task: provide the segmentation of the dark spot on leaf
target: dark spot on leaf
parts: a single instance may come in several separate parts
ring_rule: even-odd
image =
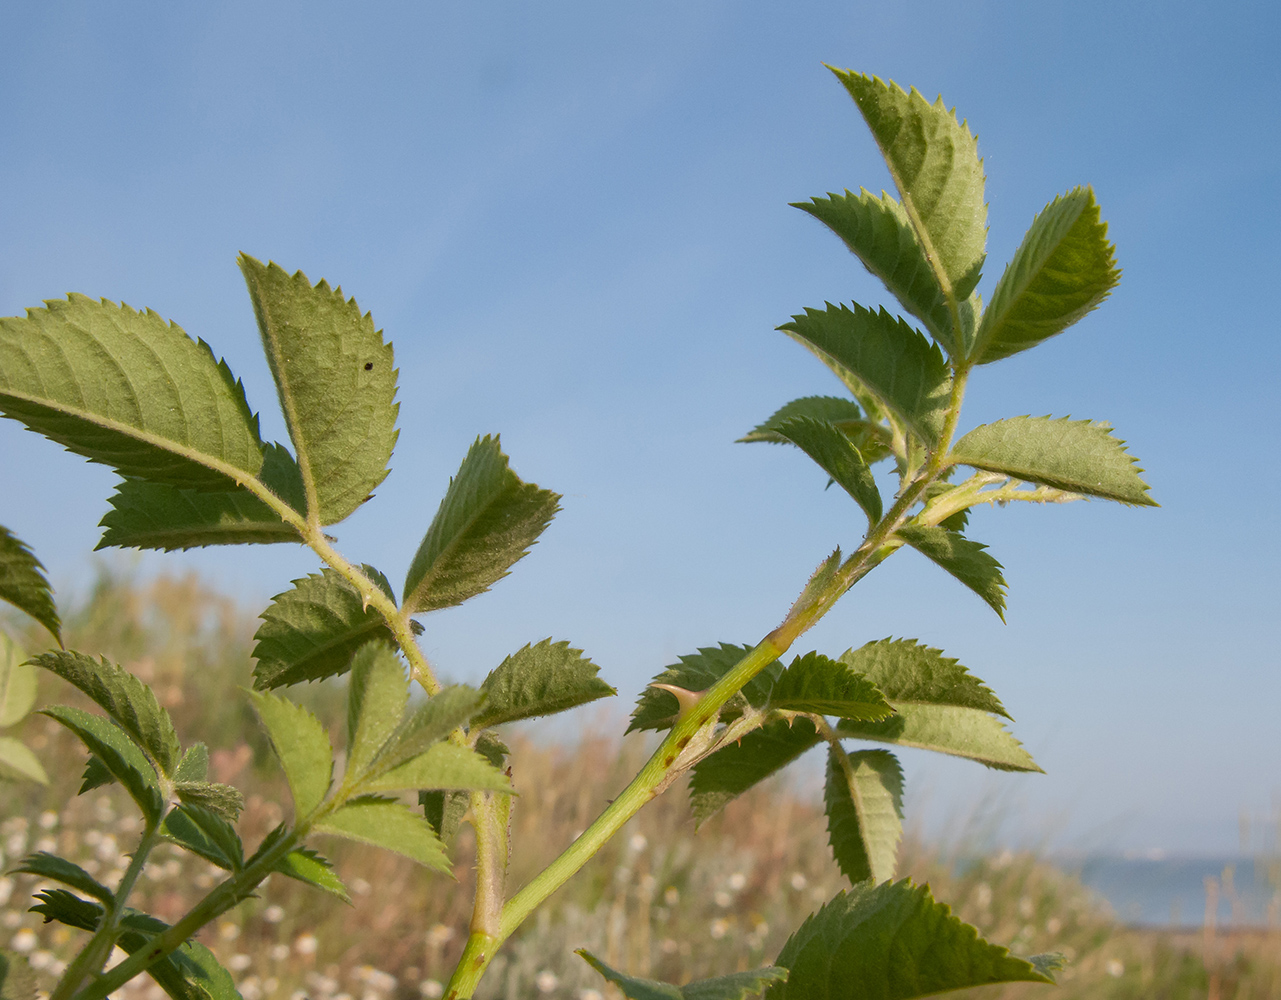
[[[374,367],[372,362],[367,362],[363,368],[367,371],[371,371]]]

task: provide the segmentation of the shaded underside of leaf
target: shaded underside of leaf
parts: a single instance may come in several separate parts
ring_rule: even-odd
[[[388,474],[388,463],[397,438],[397,379],[392,346],[384,341],[368,313],[362,314],[354,299],[344,299],[341,288],[331,289],[323,279],[313,286],[300,270],[291,275],[274,263],[264,264],[243,253],[238,260],[251,295],[264,347],[305,482],[310,481],[321,524],[337,524],[357,509]]]
[[[828,356],[850,371],[881,403],[926,443],[937,442],[951,391],[947,365],[939,349],[911,326],[882,309],[875,313],[855,303],[851,307],[828,304],[824,310],[808,309],[779,328],[821,357]]]
[[[1110,427],[1107,423],[1060,418],[1020,416],[979,426],[957,441],[949,455],[950,461],[1071,492],[1099,497],[1133,505],[1156,505],[1148,495],[1149,486],[1140,478],[1135,458],[1126,451],[1124,442],[1112,436]]]
[[[932,899],[927,886],[915,886],[908,880],[873,885],[864,882],[840,894],[805,921],[785,945],[776,963],[790,970],[787,982],[771,987],[766,1000],[808,1000],[817,996],[830,1000],[855,1000],[873,996],[882,1000],[904,1000],[984,984],[1021,981],[1053,982],[1028,962],[1011,956],[1007,949],[984,941],[975,929],[952,914],[949,907]]]
[[[524,557],[558,510],[559,495],[522,481],[511,469],[497,437],[486,436],[474,442],[447,491],[409,569],[404,588],[404,606],[415,614],[455,606],[483,592],[508,574],[513,564]]]
[[[474,726],[487,727],[518,720],[555,714],[618,692],[598,677],[599,668],[566,641],[553,642],[549,637],[534,645],[527,645],[508,657],[487,676],[481,687],[487,697],[480,714],[472,720]]]
[[[697,653],[685,655],[654,678],[653,683],[662,683],[696,692],[706,690],[752,651],[753,646],[721,644],[716,647],[700,648]],[[675,695],[670,692],[656,688],[651,685],[640,694],[627,731],[670,728],[679,713],[679,704]],[[741,691],[752,707],[759,708],[767,703],[771,687],[782,670],[782,666],[776,659],[762,669]],[[721,719],[732,717],[723,708]]]
[[[12,871],[30,874],[60,882],[73,888],[110,906],[114,901],[114,893],[95,879],[86,871],[78,865],[48,852],[41,851],[22,858]]]
[[[180,781],[175,783],[175,792],[184,804],[204,808],[229,820],[235,820],[244,808],[244,797],[235,787],[226,784],[203,781]]]
[[[345,672],[356,649],[373,639],[391,639],[391,632],[379,611],[366,605],[363,596],[333,569],[325,568],[322,572],[293,581],[293,589],[275,596],[272,603],[260,616],[263,621],[255,635],[255,688],[266,689],[320,679]],[[390,597],[390,585],[376,569],[366,565],[361,570]]]
[[[788,974],[786,969],[774,966],[691,982],[679,987],[665,982],[630,976],[610,967],[586,950],[580,948],[575,951],[609,982],[614,983],[628,1000],[744,1000],[761,992],[769,983],[785,981]]]
[[[326,817],[313,828],[318,832],[329,833],[376,846],[399,853],[427,867],[440,871],[449,871],[449,863],[439,839],[424,817],[396,801],[374,797],[350,800],[345,806]]]
[[[726,746],[695,764],[689,781],[690,803],[696,822],[700,824],[720,810],[729,801],[782,768],[819,743],[821,739],[812,720],[801,716],[790,723],[780,718],[744,735],[740,741]]]
[[[112,720],[69,706],[50,706],[41,713],[53,718],[76,734],[96,760],[117,780],[124,786],[146,817],[154,823],[159,820],[164,805],[157,775],[151,763],[126,732]]]
[[[111,466],[123,475],[188,488],[226,490],[238,475],[256,476],[263,462],[256,417],[251,414],[241,386],[224,363],[215,360],[208,346],[153,313],[73,294],[66,300],[49,300],[44,309],[28,309],[26,317],[0,318],[0,411],[90,460]]]
[[[883,512],[881,496],[870,468],[861,453],[844,433],[831,424],[806,417],[796,417],[775,424],[775,431],[802,450],[860,505],[872,525],[879,521]]]
[[[842,721],[836,728],[839,736],[920,748],[974,760],[996,770],[1015,771],[1040,771],[1032,757],[995,716],[983,711],[953,706],[923,704],[891,700],[897,714],[881,722]]]
[[[902,831],[903,772],[897,760],[889,751],[861,751],[847,755],[850,766],[849,774],[833,749],[828,754],[824,797],[828,822],[829,841],[840,870],[853,884],[869,879],[877,884],[893,878]]]
[[[0,525],[0,598],[25,612],[45,627],[61,642],[59,617],[52,595],[52,589],[44,574],[44,568],[26,544],[4,527]]]
[[[896,533],[908,544],[945,570],[983,599],[1003,620],[1006,587],[1000,563],[986,551],[986,545],[972,541],[957,533],[938,526],[911,525],[900,528]]]
[[[876,684],[843,662],[833,660],[816,652],[797,657],[781,674],[771,690],[769,704],[771,708],[854,719],[877,720],[890,716],[893,710]]]
[[[192,852],[225,870],[236,871],[242,869],[244,860],[243,844],[231,824],[221,816],[198,805],[184,803],[166,815],[162,828],[162,833]]]
[[[889,700],[927,703],[970,708],[1009,717],[1003,705],[989,688],[955,659],[944,656],[940,650],[923,645],[912,639],[887,639],[870,642],[843,654],[838,660],[874,682]]]

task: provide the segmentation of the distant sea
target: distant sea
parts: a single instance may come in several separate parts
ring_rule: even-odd
[[[1078,874],[1084,884],[1106,899],[1121,922],[1136,926],[1161,927],[1203,927],[1210,904],[1218,927],[1254,927],[1281,926],[1281,865],[1276,857],[1261,861],[1247,856],[1199,857],[1163,857],[1091,856],[1073,859],[1056,859],[1063,867]]]

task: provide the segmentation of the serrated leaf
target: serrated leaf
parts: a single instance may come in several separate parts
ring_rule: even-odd
[[[158,822],[164,806],[156,772],[148,759],[121,727],[111,720],[68,706],[51,706],[40,711],[73,731],[88,749],[127,790],[149,822]]]
[[[777,719],[745,734],[739,742],[725,747],[697,762],[694,766],[689,783],[690,803],[696,822],[700,824],[720,810],[728,802],[779,770],[819,743],[821,739],[812,720],[801,716],[791,722]]]
[[[1068,961],[1064,954],[1057,952],[1044,953],[1028,956],[1026,960],[1040,973],[1053,981],[1054,974],[1065,968]]]
[[[678,657],[679,661],[655,677],[653,683],[662,683],[694,691],[703,691],[710,687],[749,653],[753,647],[721,643],[718,647],[700,648],[697,653]],[[640,694],[627,731],[671,728],[680,709],[676,697],[669,692],[650,686]],[[763,669],[741,690],[751,707],[762,708],[768,701],[770,689],[783,668],[776,659]],[[723,708],[721,718],[725,720],[734,717]]]
[[[987,546],[970,540],[956,532],[949,531],[941,526],[907,525],[895,532],[901,539],[941,567],[976,593],[1004,620],[1005,596],[1006,586],[999,561],[986,552]]]
[[[836,661],[816,652],[811,652],[795,658],[777,679],[770,694],[769,708],[857,719],[878,720],[890,716],[893,710],[875,683],[853,670],[843,662]]]
[[[780,328],[821,358],[830,358],[851,371],[875,398],[927,444],[937,443],[950,397],[950,375],[941,351],[916,330],[882,308],[875,313],[855,303],[851,307],[828,304],[824,310],[808,309]]]
[[[808,417],[830,423],[845,435],[860,452],[868,464],[874,464],[889,455],[889,433],[880,423],[867,419],[857,402],[843,397],[814,396],[798,398],[784,405],[767,420],[738,440],[742,443],[763,442],[793,444],[775,429],[781,423],[796,417]]]
[[[203,743],[196,743],[189,747],[183,754],[174,772],[173,776],[175,781],[207,781],[209,758],[208,747]]]
[[[325,525],[341,522],[364,503],[388,474],[387,464],[397,439],[397,377],[392,349],[367,313],[362,314],[354,299],[344,300],[341,288],[331,289],[324,280],[313,286],[301,271],[290,275],[273,262],[266,265],[243,253],[238,260],[251,296],[264,347],[302,475],[309,510]]]
[[[12,870],[63,883],[84,894],[95,898],[107,905],[114,904],[114,895],[112,891],[100,883],[78,865],[48,852],[41,851],[24,857]]]
[[[1100,220],[1100,212],[1092,188],[1078,187],[1057,198],[1038,214],[998,283],[977,332],[971,356],[980,364],[999,360],[1036,345],[1067,328],[1098,306],[1118,283],[1121,272],[1115,267],[1114,246],[1107,240],[1107,225]]]
[[[346,782],[357,781],[400,724],[409,696],[409,683],[392,647],[381,642],[371,642],[360,648],[353,658],[349,684],[347,721],[348,735]]]
[[[217,813],[194,804],[185,803],[166,815],[161,831],[163,835],[197,855],[228,871],[240,871],[244,865],[243,845],[238,835],[229,822]]]
[[[906,93],[897,85],[871,76],[833,69],[859,108],[882,153],[900,197],[900,201],[945,298],[958,302],[967,299],[979,281],[985,256],[987,224],[983,169],[975,139],[964,122],[958,122],[954,111],[947,109],[940,96],[932,105],[916,89]]]
[[[372,796],[354,799],[316,824],[315,831],[329,833],[387,849],[403,855],[427,867],[440,871],[449,871],[449,863],[440,841],[425,818],[396,801]]]
[[[485,591],[509,573],[511,567],[526,555],[558,510],[559,495],[520,480],[510,468],[497,437],[477,438],[453,479],[410,566],[404,588],[404,606],[414,614],[455,606]]]
[[[82,784],[77,794],[82,795],[95,788],[110,784],[115,781],[115,777],[102,761],[95,756],[91,755],[88,760],[82,778]]]
[[[207,947],[193,940],[187,940],[172,952],[148,966],[147,973],[173,1000],[242,1000],[231,976]],[[169,929],[169,925],[151,916],[130,910],[122,921],[123,932],[117,944],[130,955],[148,946],[154,937]]]
[[[938,280],[917,238],[911,222],[900,203],[884,192],[878,197],[862,188],[857,196],[846,190],[843,195],[832,194],[793,205],[820,220],[841,239],[871,273],[881,280],[907,311],[919,319],[938,343],[952,356],[958,354],[952,320]]]
[[[28,714],[33,706],[37,695],[37,681],[35,668],[27,660],[26,652],[4,632],[0,632],[0,728],[6,728],[16,724]]]
[[[324,727],[316,717],[305,708],[278,696],[253,691],[249,693],[284,769],[294,802],[296,819],[301,819],[311,813],[323,800],[329,788],[332,776],[332,748]]]
[[[307,848],[301,848],[284,856],[277,864],[273,870],[313,886],[338,897],[349,904],[351,900],[343,882],[334,874],[332,864],[316,852]]]
[[[443,689],[426,701],[398,726],[369,770],[371,774],[380,774],[424,752],[455,729],[467,723],[477,712],[484,702],[485,693],[464,685],[453,685]]]
[[[0,1000],[37,1000],[38,981],[34,971],[24,956],[10,950],[0,950]]]
[[[41,913],[46,923],[54,921],[82,930],[93,931],[104,912],[103,907],[83,899],[66,889],[45,889],[35,893],[35,898],[41,901],[29,908],[31,912]]]
[[[236,820],[244,807],[243,794],[230,785],[200,781],[176,781],[174,788],[180,800],[185,804],[201,807],[232,821]]]
[[[983,711],[953,706],[900,702],[891,699],[897,714],[881,722],[842,721],[837,728],[838,736],[916,747],[974,760],[996,770],[1013,771],[1041,771],[1033,759],[995,716]]]
[[[418,793],[419,806],[423,809],[425,819],[443,842],[447,844],[452,842],[470,803],[470,793],[463,791],[423,790]]]
[[[111,508],[99,523],[105,531],[96,548],[126,547],[169,551],[214,545],[301,542],[297,529],[283,520],[273,509],[246,488],[215,491],[184,490],[170,485],[127,479],[119,483],[109,501]],[[279,444],[271,444],[264,447],[264,461],[258,477],[275,495],[300,513],[306,509],[300,473],[292,456]]]
[[[387,792],[422,789],[511,791],[510,783],[504,774],[478,753],[471,749],[440,741],[426,751],[376,776],[359,782],[361,792]]]
[[[771,987],[766,1000],[853,1000],[874,997],[884,1000],[907,1000],[941,992],[985,984],[1022,981],[1052,982],[1031,964],[982,939],[975,928],[960,921],[945,904],[934,901],[927,886],[915,886],[907,880],[873,885],[864,882],[840,894],[807,920],[789,939],[775,963],[789,969],[788,982]]]
[[[486,696],[485,704],[471,724],[483,728],[513,721],[555,714],[618,693],[598,677],[599,668],[566,641],[553,642],[549,637],[534,645],[528,644],[509,656],[487,676],[481,687]]]
[[[0,318],[0,411],[90,460],[113,467],[123,475],[185,488],[227,490],[236,480],[258,475],[263,459],[256,418],[250,412],[242,388],[224,362],[215,360],[209,347],[150,311],[141,314],[126,306],[73,294],[66,300],[49,300],[44,309],[28,309],[26,317]]]
[[[760,993],[769,983],[785,981],[788,974],[786,969],[774,966],[691,982],[679,987],[670,983],[630,976],[612,968],[581,947],[575,951],[608,981],[614,983],[628,1000],[742,1000]]]
[[[263,623],[255,634],[255,687],[264,690],[306,681],[317,680],[346,672],[355,650],[374,639],[392,640],[391,632],[380,612],[367,605],[361,594],[333,569],[325,568],[321,573],[294,580],[292,589],[277,595],[261,616]],[[361,569],[383,592],[392,597],[390,585],[384,576],[371,566],[365,565]]]
[[[1124,442],[1112,436],[1110,427],[1107,423],[1025,416],[1000,420],[976,428],[957,441],[949,456],[949,461],[1072,492],[1109,499],[1132,505],[1157,505],[1147,495],[1149,487],[1139,476],[1141,470],[1125,449]]]
[[[27,545],[5,528],[0,525],[0,598],[25,612],[49,630],[61,644],[60,621],[52,594],[52,589],[44,574],[44,568]]]
[[[882,499],[869,466],[862,455],[845,434],[831,424],[806,417],[795,417],[775,424],[775,431],[801,449],[860,505],[873,526],[879,521],[883,512]]]
[[[50,781],[38,758],[24,743],[12,737],[0,736],[0,780],[28,780],[47,785]]]
[[[33,657],[31,662],[68,681],[101,707],[147,755],[160,773],[171,776],[180,759],[180,745],[169,714],[158,702],[148,686],[127,670],[102,658],[98,660],[77,652],[59,650]]]
[[[835,750],[829,750],[824,796],[828,822],[829,842],[840,870],[853,884],[869,879],[877,883],[893,878],[902,831],[903,772],[895,756],[887,751],[862,751],[846,755],[850,766],[848,774]]]
[[[990,689],[955,659],[944,656],[942,652],[911,639],[896,640],[887,638],[869,643],[843,654],[838,660],[875,683],[892,703],[915,702],[970,708],[1009,717],[1005,708]]]

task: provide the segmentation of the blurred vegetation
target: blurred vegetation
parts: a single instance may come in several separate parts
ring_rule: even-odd
[[[481,997],[603,1000],[601,980],[571,952],[583,946],[631,973],[677,982],[759,966],[773,959],[803,918],[842,887],[831,858],[821,806],[776,780],[746,794],[696,831],[682,789],[673,789],[648,807],[507,944],[482,986]],[[467,935],[471,844],[465,826],[454,849],[456,883],[388,853],[336,841],[325,846],[354,897],[350,907],[279,875],[202,936],[234,973],[245,1000],[389,1000],[439,996]],[[1281,930],[1164,932],[1119,928],[1103,904],[1075,879],[1030,853],[980,856],[955,845],[943,850],[909,837],[902,846],[902,873],[924,882],[988,938],[1023,954],[1060,950],[1070,959],[1059,988],[1029,985],[972,991],[976,997],[1165,998],[1172,1000],[1281,1000]],[[214,779],[237,784],[248,800],[240,831],[251,846],[290,808],[284,783],[240,688],[250,683],[255,618],[193,575],[142,582],[103,571],[83,604],[65,611],[68,647],[110,657],[152,685],[184,738],[208,743]],[[119,789],[99,789],[65,803],[84,769],[84,750],[61,726],[35,715],[19,731],[51,775],[52,785],[0,784],[0,847],[6,867],[31,850],[57,850],[109,884],[119,878],[139,822]],[[538,740],[529,730],[511,732],[516,791],[511,885],[523,884],[578,834],[644,761],[644,740],[588,733],[573,747]],[[39,884],[29,876],[0,877],[0,943],[25,953],[49,985],[73,950],[73,930],[44,924],[26,909]],[[221,873],[176,848],[159,850],[141,879],[141,904],[164,919],[175,919]],[[342,738],[345,694],[340,684],[308,684],[297,694]],[[30,651],[44,649],[48,635],[13,617],[3,623]],[[76,691],[45,674],[37,704],[79,700]],[[163,1000],[145,976],[116,994],[123,1000]]]

